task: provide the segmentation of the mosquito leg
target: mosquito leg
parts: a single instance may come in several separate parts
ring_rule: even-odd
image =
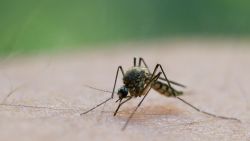
[[[114,84],[112,92],[111,98],[113,98],[115,90],[117,80],[119,72],[119,69],[121,71],[123,76],[124,76],[124,71],[122,67],[123,66],[119,66],[117,70]]]
[[[122,66],[119,66],[117,70],[114,84],[112,93],[110,98],[109,98],[97,105],[90,109],[85,112],[84,112],[79,115],[83,115],[86,114],[91,111],[104,104],[108,101],[112,99],[113,99],[114,94],[117,80],[119,72],[119,69],[121,71],[123,76],[124,76],[124,72]]]
[[[146,67],[148,71],[150,74],[150,72],[149,68],[144,59],[140,57],[139,60],[139,67],[141,67],[141,64],[142,62],[145,67],[145,69]]]
[[[160,77],[161,73],[160,71],[156,76],[153,77],[150,81],[145,87],[143,91],[143,94],[145,91],[145,95],[144,96],[137,106],[134,110],[130,115],[128,119],[124,125],[122,129],[123,130],[125,130],[129,122],[135,113],[142,103],[148,94],[148,93],[151,89],[151,83],[155,81]]]
[[[114,113],[114,115],[115,117],[118,111],[122,105],[130,100],[131,100],[132,97],[128,97],[125,101],[119,103],[118,107],[117,108]]]
[[[133,62],[133,66],[136,67],[136,57],[134,57]]]
[[[183,102],[184,103],[188,105],[192,108],[199,112],[213,117],[223,119],[231,120],[235,120],[241,122],[239,119],[231,117],[220,116],[210,113],[209,113],[205,111],[203,111],[191,104],[185,100],[177,96],[176,98]]]
[[[179,85],[185,87],[184,85],[171,81],[170,82],[165,73],[165,72],[160,64],[157,64],[154,70],[154,72],[157,71],[158,68],[160,68],[160,70],[163,74],[164,78],[160,77],[159,79],[166,81],[170,88],[173,92],[173,94],[176,98],[176,92],[175,94],[176,90],[171,86],[171,83],[173,83],[177,85]]]
[[[151,73],[148,67],[143,58],[139,58],[139,66],[141,66],[141,61],[147,69],[150,74],[151,74]],[[170,83],[174,85],[179,86],[185,88],[186,88],[186,86],[177,82],[169,80],[168,79],[169,83]],[[163,77],[159,77],[159,79],[167,82],[167,81],[164,76],[164,79]],[[157,68],[159,67],[158,65]]]
[[[191,107],[197,111],[204,114],[217,118],[223,119],[234,120],[240,121],[239,119],[230,117],[219,116],[214,114],[203,111],[193,105],[181,98],[177,96],[176,95],[176,90],[175,90],[171,87],[170,82],[167,78],[165,73],[161,65],[159,64],[157,64],[156,69],[159,67],[160,67],[161,71],[163,74],[170,88],[171,89],[172,89],[174,96],[181,101],[187,105]]]
[[[140,57],[139,60],[139,67],[141,67],[142,62],[145,67],[146,69],[147,67],[148,72],[151,73],[148,66],[143,58]],[[186,88],[186,86],[177,82],[169,80],[170,83],[174,85],[180,86],[181,87]],[[160,80],[162,80],[166,81],[165,78],[159,77]]]
[[[165,73],[165,72],[160,64],[157,64],[155,68],[155,72],[160,66],[161,72],[162,72],[164,77],[170,88],[170,90],[171,88],[173,92],[174,90],[171,86],[170,82],[167,77]],[[176,94],[174,93],[175,98],[176,96]]]

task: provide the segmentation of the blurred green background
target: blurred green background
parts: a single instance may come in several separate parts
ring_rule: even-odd
[[[112,43],[163,38],[199,36],[212,37],[220,36],[225,37],[248,37],[250,34],[250,0],[164,0],[73,0],[70,1],[66,0],[0,0],[0,55],[4,55],[15,52],[20,53],[31,53],[66,48],[71,48],[86,47],[95,44]]]

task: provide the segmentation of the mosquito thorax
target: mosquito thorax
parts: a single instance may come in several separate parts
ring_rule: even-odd
[[[146,80],[148,76],[147,77],[147,72],[145,68],[141,67],[133,67],[126,71],[126,72],[123,77],[123,82],[125,87],[129,89],[128,90],[131,96],[136,96],[134,97],[141,96],[142,94],[142,92],[144,88],[146,81]]]
[[[119,97],[119,99],[126,98],[128,94],[128,88],[127,88],[124,86],[122,86],[122,87],[118,89],[118,93],[117,93]]]
[[[139,83],[143,81],[144,81],[144,80],[146,77],[146,70],[144,68],[140,67],[133,67],[131,68],[127,71],[126,72],[124,75],[123,80],[124,85],[128,88],[136,87],[138,84]]]

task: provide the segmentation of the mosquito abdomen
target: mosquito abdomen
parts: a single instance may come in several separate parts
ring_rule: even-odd
[[[172,89],[166,84],[160,81],[157,81],[151,84],[152,88],[161,94],[168,97],[178,96],[183,94],[184,93],[180,91],[176,91]]]

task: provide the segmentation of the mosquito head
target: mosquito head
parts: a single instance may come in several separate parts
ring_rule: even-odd
[[[122,87],[118,89],[118,93],[117,93],[119,97],[119,101],[120,100],[127,97],[128,93],[128,88],[126,86],[122,86]]]

